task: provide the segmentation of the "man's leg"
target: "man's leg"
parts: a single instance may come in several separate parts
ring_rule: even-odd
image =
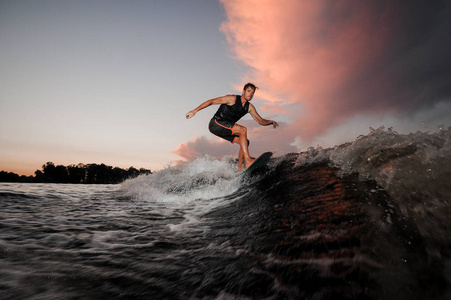
[[[243,164],[244,156],[243,150],[241,149],[241,145],[240,148],[238,156],[238,171],[241,171],[242,169]]]
[[[233,127],[232,134],[237,136],[234,140],[234,142],[238,143],[240,146],[240,151],[242,151],[245,164],[246,168],[248,168],[255,160],[255,158],[250,157],[248,147],[247,131],[246,127],[237,124]],[[240,152],[239,155],[240,157]]]
[[[242,169],[242,168],[244,161],[244,153],[242,149],[241,150],[241,146],[239,151],[238,158],[238,171],[241,171]],[[249,140],[247,140],[247,143],[249,149]],[[237,143],[239,143],[239,140],[236,140]],[[254,157],[251,157],[251,159],[254,159]]]

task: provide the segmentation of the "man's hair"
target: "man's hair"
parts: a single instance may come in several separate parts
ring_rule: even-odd
[[[258,87],[254,85],[255,84],[248,82],[250,83],[245,84],[243,90],[245,90],[250,87],[254,89],[254,90],[258,89]]]

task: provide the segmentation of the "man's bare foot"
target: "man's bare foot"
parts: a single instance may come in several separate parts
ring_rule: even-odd
[[[245,161],[246,167],[247,168],[248,168],[255,162],[256,158],[251,157],[250,159]]]

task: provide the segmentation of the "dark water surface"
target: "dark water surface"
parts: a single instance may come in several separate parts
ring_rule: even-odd
[[[450,131],[404,135],[381,129],[350,143],[331,149],[312,148],[303,153],[280,156],[256,177],[245,179],[236,173],[234,161],[227,159],[220,161],[206,157],[182,166],[170,168],[117,185],[0,184],[0,299],[450,299],[451,266],[450,179]]]

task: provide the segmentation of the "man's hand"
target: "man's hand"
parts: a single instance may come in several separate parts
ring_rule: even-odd
[[[193,117],[196,113],[196,111],[194,110],[191,111],[186,114],[186,119],[189,119]]]
[[[277,122],[272,120],[272,122],[273,128],[277,128],[279,125]]]

